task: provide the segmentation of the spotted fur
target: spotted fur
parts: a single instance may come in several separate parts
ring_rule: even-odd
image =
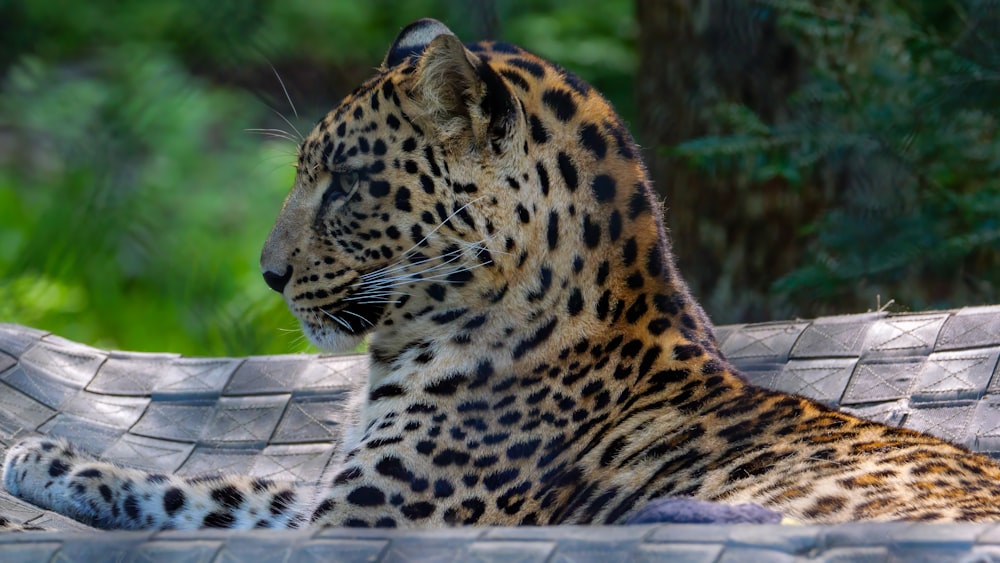
[[[287,484],[241,477],[193,480],[123,469],[84,457],[64,444],[42,439],[16,445],[7,456],[4,479],[9,489],[21,497],[103,527],[148,528],[348,526],[389,527],[619,523],[654,497],[685,496],[728,503],[756,502],[805,522],[833,523],[854,520],[988,520],[1000,517],[1000,467],[989,459],[926,435],[858,419],[806,399],[752,387],[722,358],[708,320],[674,266],[657,202],[635,145],[613,109],[592,87],[561,68],[514,46],[495,42],[463,45],[441,23],[422,19],[402,31],[375,77],[359,87],[317,125],[300,147],[297,179],[262,253],[266,283],[283,295],[311,340],[324,349],[347,350],[369,335],[370,379],[359,423],[349,436],[334,480],[315,494]]]

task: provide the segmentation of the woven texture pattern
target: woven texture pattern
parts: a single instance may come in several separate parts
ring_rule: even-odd
[[[111,352],[90,348],[32,328],[0,324],[0,449],[28,434],[60,436],[99,456],[129,466],[184,475],[235,473],[308,483],[323,480],[343,430],[339,418],[352,390],[365,380],[365,357],[296,355],[240,358],[191,358],[170,354]],[[930,549],[942,557],[1000,554],[1000,528],[967,525],[941,526],[883,525],[773,528],[740,526],[647,527],[565,528],[443,530],[420,532],[364,532],[337,530],[238,533],[232,532],[66,534],[87,527],[24,503],[0,490],[0,516],[60,531],[0,536],[0,551],[16,560],[60,560],[61,555],[108,560],[111,548],[147,560],[172,559],[181,552],[190,561],[221,561],[251,553],[300,559],[397,560],[609,561],[671,557],[686,561],[750,561],[747,557],[790,558],[805,556],[833,561],[842,557],[904,557],[914,549]],[[873,314],[718,327],[717,334],[727,357],[756,384],[806,396],[880,422],[921,430],[1000,458],[1000,306],[915,314]]]

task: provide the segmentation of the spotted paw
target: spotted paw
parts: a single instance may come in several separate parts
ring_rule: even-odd
[[[3,478],[7,490],[18,497],[38,504],[46,496],[45,492],[58,487],[77,459],[77,454],[67,443],[49,438],[34,437],[22,441],[9,448],[4,461]]]
[[[65,495],[70,472],[75,464],[82,460],[80,455],[67,443],[49,438],[29,438],[14,445],[8,450],[3,469],[3,482],[10,493],[33,504],[46,508],[62,512],[60,505],[65,504],[66,499]]]
[[[71,472],[79,463],[91,461],[90,457],[78,452],[64,441],[41,437],[34,437],[19,442],[9,449],[4,460],[3,479],[6,489],[14,495],[35,505],[67,515],[83,521],[88,519],[73,498],[71,483]]]

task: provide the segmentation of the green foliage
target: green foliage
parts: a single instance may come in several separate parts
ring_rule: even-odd
[[[0,3],[0,322],[20,322],[102,347],[212,355],[281,353],[308,349],[283,301],[262,283],[257,263],[261,246],[293,178],[294,142],[249,134],[247,128],[282,128],[294,136],[336,104],[329,84],[310,84],[323,107],[301,108],[303,119],[296,119],[282,98],[281,119],[260,99],[260,92],[233,85],[250,76],[271,76],[271,63],[280,75],[301,65],[317,71],[347,68],[346,76],[368,76],[401,26],[421,16],[438,17],[466,38],[475,39],[484,29],[475,4],[457,0],[355,1],[268,0],[144,1],[94,0],[90,2],[10,0]],[[625,0],[579,2],[511,0],[496,2],[500,36],[559,60],[611,94],[629,102],[633,62],[631,1]],[[338,84],[331,89],[344,94],[356,84]],[[275,78],[268,88],[281,92]]]
[[[289,145],[255,139],[241,132],[260,118],[263,108],[238,92],[206,88],[166,57],[135,48],[106,54],[75,74],[28,57],[9,71],[0,112],[14,121],[8,160],[0,171],[0,237],[4,243],[0,263],[0,318],[52,329],[71,337],[103,345],[118,345],[118,337],[134,348],[152,350],[202,350],[235,354],[250,344],[260,351],[288,351],[288,339],[274,337],[275,327],[293,327],[293,322],[260,283],[256,260],[261,242],[292,177]]]
[[[729,104],[718,107],[715,118],[723,134],[690,141],[673,149],[699,168],[727,173],[757,183],[778,180],[792,190],[824,192],[828,208],[801,232],[811,240],[811,251],[799,267],[775,282],[772,290],[812,312],[849,311],[860,304],[873,303],[876,292],[916,309],[996,302],[1000,299],[1000,138],[998,134],[1000,50],[1000,13],[987,2],[898,2],[890,0],[836,0],[822,4],[789,0],[768,0],[755,3],[758,18],[776,18],[808,62],[807,74],[796,94],[786,101],[792,117],[777,123],[765,123],[746,108]]]

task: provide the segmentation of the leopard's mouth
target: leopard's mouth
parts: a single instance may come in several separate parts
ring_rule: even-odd
[[[346,300],[332,303],[328,305],[319,307],[329,325],[342,332],[352,335],[363,335],[374,329],[379,323],[385,311],[387,304],[382,302],[350,301]]]

